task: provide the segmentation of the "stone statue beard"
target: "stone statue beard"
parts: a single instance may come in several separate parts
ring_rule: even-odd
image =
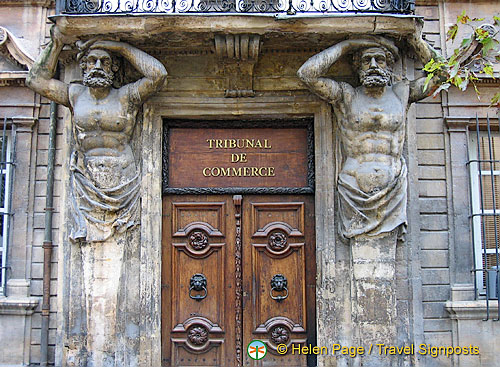
[[[383,87],[389,85],[391,81],[392,72],[388,69],[378,68],[372,68],[374,69],[369,69],[365,71],[363,70],[359,70],[359,78],[362,85],[369,88],[374,87]]]
[[[113,78],[114,74],[111,70],[109,73],[99,69],[94,69],[87,73],[84,73],[83,84],[86,86],[93,88],[103,88],[111,86],[113,83]]]

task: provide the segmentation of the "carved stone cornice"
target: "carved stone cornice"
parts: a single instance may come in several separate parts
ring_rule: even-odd
[[[24,316],[28,316],[33,314],[35,309],[39,303],[39,298],[33,297],[0,297],[0,315],[9,315]]]
[[[470,118],[469,117],[457,116],[445,116],[445,122],[449,132],[465,132],[470,122]]]
[[[498,307],[498,300],[476,300],[474,301],[447,301],[445,304],[445,308],[448,312],[450,314],[450,318],[456,320],[482,320],[486,319],[488,311],[487,310],[487,302],[489,302],[489,309],[490,317],[496,317],[496,311]]]
[[[14,116],[16,117],[7,118],[6,123],[7,127],[10,128],[14,125],[18,128],[18,132],[26,132],[31,133],[34,125],[35,125],[38,120],[34,117],[30,116]],[[4,118],[0,118],[0,128],[3,128],[4,122]]]
[[[10,61],[24,70],[28,70],[34,62],[34,58],[26,51],[22,45],[20,40],[15,37],[9,30],[5,28],[0,26],[0,53],[4,56]]]
[[[4,6],[34,6],[47,7],[51,8],[55,7],[55,0],[2,0],[1,5]]]
[[[238,34],[227,34],[225,35],[215,35],[215,47],[217,59],[219,60],[219,66],[226,78],[226,83],[225,97],[253,97],[255,94],[253,88],[253,75],[254,67],[258,60],[260,48],[260,35]]]
[[[21,71],[17,72],[0,72],[0,87],[11,86],[25,86],[25,80],[28,73],[27,71]]]
[[[500,80],[499,75],[495,75],[494,79],[493,77],[482,76],[478,78],[480,79],[474,83],[483,86],[500,86]]]

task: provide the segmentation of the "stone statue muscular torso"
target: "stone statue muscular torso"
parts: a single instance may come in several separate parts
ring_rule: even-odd
[[[140,182],[140,175],[135,161],[130,142],[135,125],[137,112],[145,99],[162,87],[166,77],[166,70],[159,61],[145,53],[125,43],[113,41],[97,41],[93,40],[80,44],[80,52],[77,57],[83,72],[83,85],[77,84],[68,85],[53,78],[56,69],[57,61],[63,45],[62,35],[55,29],[51,41],[31,70],[28,79],[28,85],[40,94],[71,109],[76,146],[71,159],[71,185],[70,198],[73,220],[70,239],[92,242],[105,241],[117,231],[122,232],[138,223],[138,209]],[[112,87],[114,73],[119,70],[112,53],[124,56],[143,76],[140,80],[117,89]]]
[[[352,238],[356,236],[373,236],[390,232],[406,223],[406,164],[402,154],[405,135],[406,110],[409,104],[425,97],[423,88],[425,78],[410,82],[406,80],[394,83],[391,68],[399,52],[392,42],[380,37],[371,37],[364,39],[355,39],[343,41],[310,58],[298,71],[299,78],[315,93],[333,105],[339,128],[337,133],[339,162],[337,184],[340,214],[340,233],[346,238]],[[353,63],[358,72],[361,86],[355,88],[347,83],[339,82],[322,76],[342,55],[354,52]],[[421,58],[429,61],[434,52],[419,36],[410,41]]]

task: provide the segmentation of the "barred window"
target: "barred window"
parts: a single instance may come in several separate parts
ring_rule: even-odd
[[[498,125],[492,126],[489,118],[487,118],[486,131],[482,130],[478,120],[476,117],[476,131],[470,131],[469,161],[471,184],[472,231],[473,243],[476,298],[498,299],[499,292],[498,275],[500,231],[500,134],[498,130]]]
[[[11,200],[11,187],[13,166],[12,141],[11,136],[8,131],[5,130],[5,121],[4,124],[4,130],[0,134],[0,170],[1,174],[0,181],[0,250],[0,261],[1,265],[0,280],[0,295],[5,294],[5,290],[8,266],[7,260],[9,237],[9,232]]]

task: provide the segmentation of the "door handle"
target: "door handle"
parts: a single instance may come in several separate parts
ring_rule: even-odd
[[[190,280],[189,297],[197,301],[200,301],[206,298],[208,292],[207,289],[207,280],[204,274],[198,273],[192,276]],[[199,292],[204,290],[204,294],[192,295],[193,290]]]
[[[270,297],[278,302],[280,302],[288,297],[287,280],[287,278],[282,274],[275,274],[271,280],[270,285],[271,283],[271,286]],[[274,295],[273,292],[287,292],[283,295]]]

